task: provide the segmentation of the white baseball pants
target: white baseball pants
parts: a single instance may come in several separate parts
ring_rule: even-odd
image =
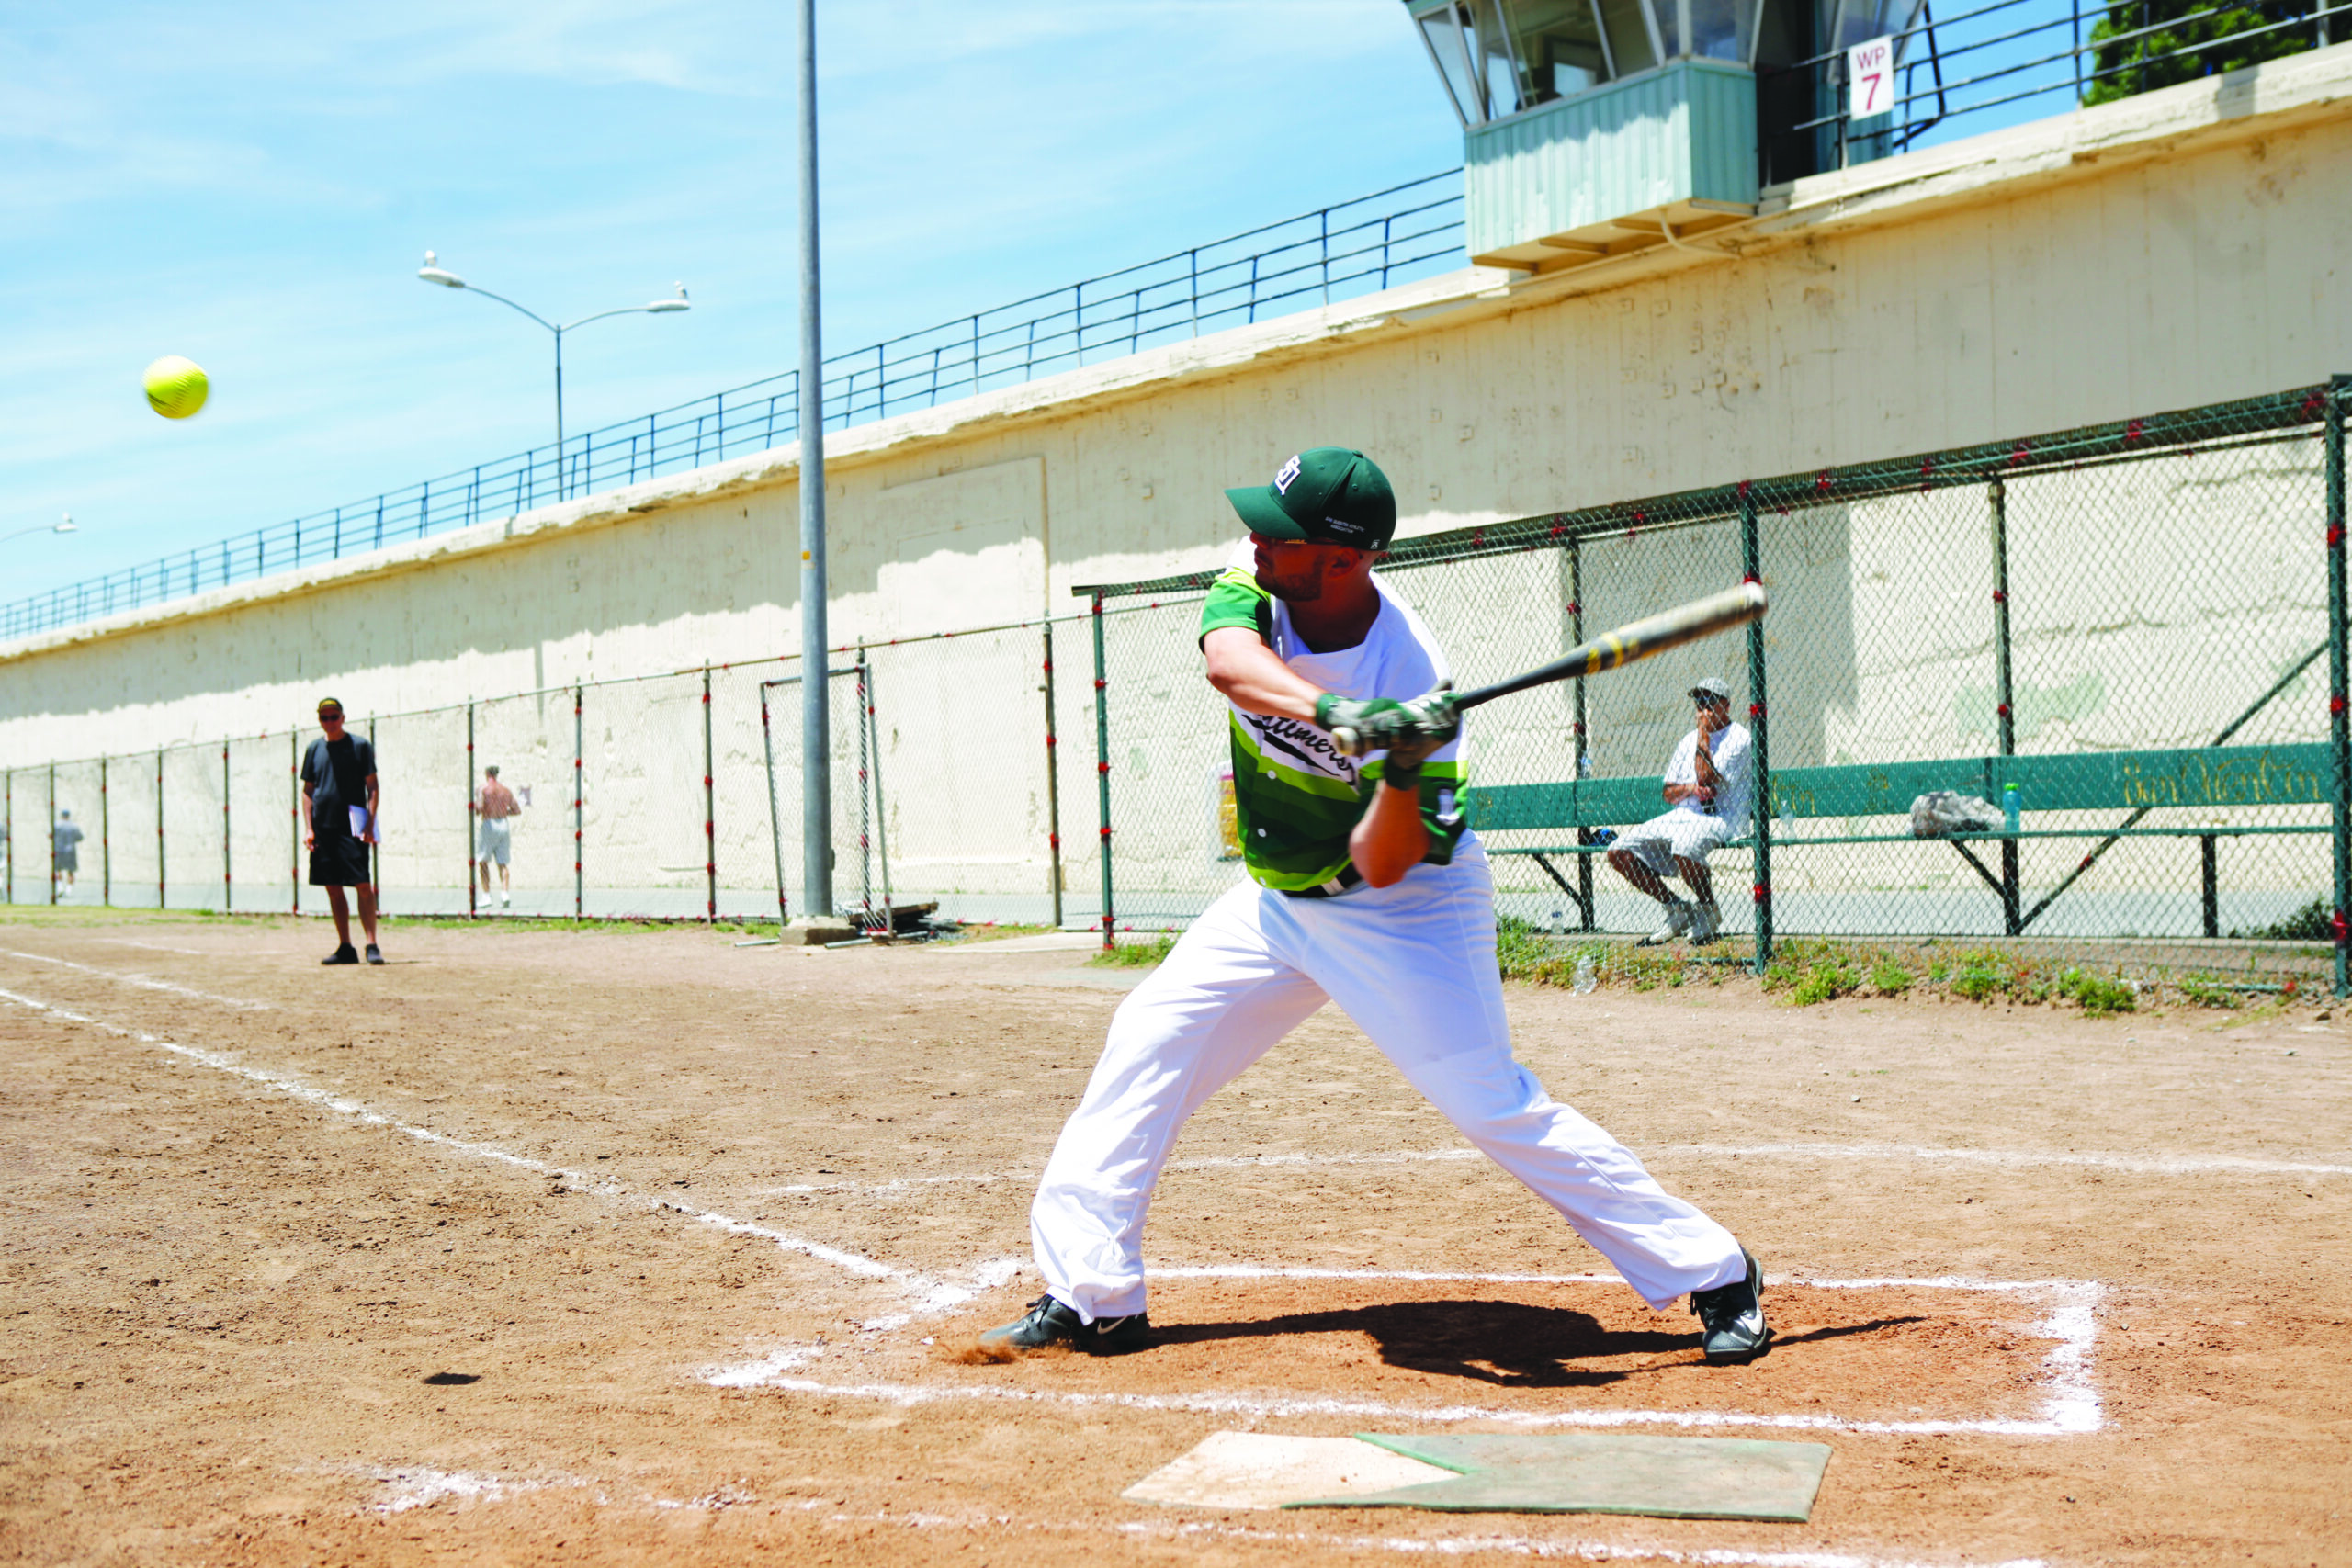
[[[1689,1292],[1744,1279],[1746,1265],[1734,1236],[1690,1203],[1665,1192],[1632,1154],[1577,1111],[1554,1100],[1512,1055],[1496,960],[1491,883],[1483,852],[1466,838],[1452,866],[1418,865],[1398,885],[1324,899],[1296,899],[1245,883],[1220,897],[1117,1010],[1103,1054],[1051,1156],[1031,1213],[1035,1255],[1049,1292],[1090,1321],[1143,1312],[1146,1295],[1140,1237],[1161,1168],[1189,1115],[1329,999],[1337,1001],[1415,1088],[1478,1147],[1557,1211],[1656,1309]]]

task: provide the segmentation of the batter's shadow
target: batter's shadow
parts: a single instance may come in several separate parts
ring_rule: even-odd
[[[1397,1303],[1361,1308],[1290,1314],[1244,1322],[1155,1325],[1154,1343],[1169,1346],[1332,1333],[1361,1333],[1372,1337],[1386,1365],[1502,1387],[1537,1389],[1600,1387],[1690,1365],[1701,1344],[1696,1320],[1686,1332],[1608,1330],[1588,1314],[1507,1301],[1454,1300]],[[1774,1348],[1841,1338],[1927,1321],[1917,1314],[1814,1328],[1799,1334],[1775,1334]],[[1672,1362],[1613,1368],[1583,1364],[1635,1356],[1671,1356]]]

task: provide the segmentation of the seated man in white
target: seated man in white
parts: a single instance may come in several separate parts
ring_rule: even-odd
[[[1721,925],[1705,857],[1747,828],[1751,802],[1752,745],[1749,731],[1731,720],[1729,689],[1723,680],[1712,676],[1698,682],[1689,693],[1696,705],[1695,728],[1680,741],[1662,778],[1668,811],[1621,835],[1608,855],[1611,864],[1634,886],[1664,906],[1664,920],[1643,945],[1666,942],[1687,934],[1693,942],[1712,942]],[[1662,879],[1679,874],[1691,893],[1690,901],[1676,897]]]

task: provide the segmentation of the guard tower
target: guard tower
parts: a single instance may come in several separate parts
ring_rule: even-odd
[[[1896,68],[1928,0],[1405,0],[1464,131],[1466,249],[1478,264],[1551,273],[1703,232],[1751,215],[1766,177],[1783,180],[1884,152],[1839,116],[1838,84],[1815,67],[1834,51],[1892,35]]]

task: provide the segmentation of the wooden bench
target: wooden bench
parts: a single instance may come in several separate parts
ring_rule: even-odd
[[[2141,827],[2151,811],[2329,804],[2334,798],[2333,761],[2326,742],[2007,757],[1989,755],[1893,763],[1773,770],[1769,777],[1773,821],[1905,818],[1917,795],[1942,789],[1999,804],[2006,784],[2020,789],[2021,830],[1969,833],[1918,840],[1906,830],[1808,834],[1784,841],[1792,849],[1826,844],[1943,843],[1958,852],[2002,901],[2005,931],[2018,935],[2115,843],[2129,836],[2200,840],[2205,935],[2218,936],[2217,842],[2226,837],[2328,833],[2328,824]],[[1583,930],[1594,930],[1591,859],[1613,846],[1594,841],[1597,830],[1635,825],[1667,809],[1655,776],[1521,784],[1471,785],[1465,793],[1467,820],[1479,832],[1574,833],[1574,841],[1488,848],[1489,854],[1528,856],[1577,904]],[[2062,882],[2030,909],[2021,912],[2016,847],[2022,840],[2099,840]],[[2130,814],[2112,827],[2035,829],[2022,825],[2051,813],[2110,810]],[[1998,846],[2001,864],[1997,873],[1978,857],[1973,845]],[[1554,863],[1559,857],[1577,857],[1574,883]],[[1753,847],[1752,829],[1726,848]]]

